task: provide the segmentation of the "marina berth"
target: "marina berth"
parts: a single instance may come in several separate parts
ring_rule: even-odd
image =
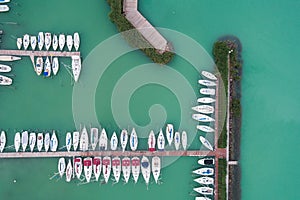
[[[10,72],[11,71],[11,67],[8,65],[0,64],[0,72],[5,73]]]
[[[198,83],[205,86],[210,87],[216,86],[216,83],[212,81],[208,80],[198,80]]]
[[[39,32],[38,35],[38,46],[39,50],[42,50],[44,45],[44,33],[43,32]]]
[[[211,133],[215,131],[216,130],[208,126],[204,125],[197,125],[197,129],[207,133]]]
[[[115,180],[116,183],[118,183],[120,179],[121,171],[122,170],[121,167],[121,159],[118,157],[114,157],[112,160],[112,167],[113,173]]]
[[[73,169],[72,164],[70,160],[71,159],[69,159],[66,170],[66,182],[70,182],[73,174]]]
[[[76,151],[77,151],[78,145],[79,147],[80,133],[78,131],[74,131],[73,134],[73,150]]]
[[[192,117],[193,119],[198,121],[201,122],[212,122],[216,121],[212,118],[208,116],[203,114],[200,114],[196,113],[198,114],[193,114]]]
[[[96,180],[97,182],[99,178],[101,173],[102,165],[101,157],[94,157],[93,160],[93,172],[95,176]]]
[[[76,51],[78,51],[80,44],[80,39],[79,34],[80,33],[76,32],[74,34],[74,47]]]
[[[99,149],[102,151],[106,151],[107,149],[108,143],[108,139],[105,128],[103,128],[100,135],[99,142]]]
[[[92,158],[90,157],[86,157],[88,158],[84,158],[83,162],[84,168],[84,172],[87,183],[89,183],[92,175]]]
[[[60,158],[58,162],[58,171],[61,178],[65,172],[66,167],[65,158]]]
[[[23,152],[25,152],[28,144],[28,131],[23,131],[21,136],[22,138],[21,137],[22,141],[22,148]]]
[[[16,132],[14,139],[14,143],[15,151],[18,152],[21,144],[21,137],[20,132]]]
[[[214,107],[209,105],[200,105],[192,107],[193,110],[200,113],[208,114],[212,114],[214,111]]]
[[[213,74],[209,72],[205,71],[202,71],[201,73],[204,77],[214,81],[218,80],[217,79],[217,77]]]
[[[152,167],[151,165],[152,170],[152,174],[157,185],[160,174],[161,166],[161,159],[158,157],[156,156],[152,158]]]
[[[126,129],[123,129],[121,132],[120,136],[120,140],[122,151],[124,152],[126,148],[128,140],[128,133]]]
[[[159,151],[163,151],[165,148],[165,140],[164,135],[162,130],[161,128],[158,136],[157,139],[157,148]]]
[[[213,151],[213,147],[207,139],[202,136],[200,136],[199,139],[204,146],[210,150]]]
[[[110,146],[111,150],[115,151],[116,149],[117,151],[118,143],[118,138],[116,133],[114,131],[110,140]]]
[[[209,176],[214,175],[214,169],[212,168],[200,168],[195,170],[194,169],[193,173],[199,175],[205,176]]]
[[[17,38],[17,48],[20,49],[22,48],[23,39],[21,38]]]
[[[38,76],[41,75],[42,71],[43,71],[43,67],[44,63],[43,62],[43,58],[42,57],[38,57],[36,60],[35,69],[36,73]]]
[[[213,189],[209,187],[199,187],[197,188],[193,188],[193,190],[201,194],[206,195],[212,195],[213,193]]]
[[[206,103],[207,104],[216,102],[215,101],[215,99],[208,97],[204,97],[202,98],[198,98],[197,101],[199,103]]]
[[[102,167],[103,167],[102,171],[105,183],[107,183],[109,179],[111,172],[111,158],[107,156],[105,156],[102,161]]]
[[[59,47],[60,51],[62,51],[65,45],[65,40],[66,42],[65,35],[64,34],[60,34],[59,37]]]
[[[44,143],[44,147],[46,152],[48,152],[48,151],[50,147],[50,134],[48,133],[45,134]]]
[[[153,131],[154,130],[151,130],[148,138],[148,150],[151,152],[155,151],[155,147],[156,143],[155,135]]]
[[[4,149],[6,144],[6,136],[5,131],[2,130],[0,136],[0,152],[3,152]]]
[[[67,132],[66,137],[66,148],[68,152],[71,150],[72,142],[72,136],[70,132]]]
[[[186,150],[187,148],[187,135],[186,131],[183,131],[181,137],[183,150]]]
[[[32,132],[33,133],[30,133],[29,137],[29,141],[30,151],[33,152],[36,142],[36,133]]]
[[[213,95],[211,96],[215,95],[215,89],[207,88],[201,88],[200,91],[201,94],[206,95]]]
[[[181,143],[180,138],[180,133],[179,132],[175,132],[174,139],[174,143],[176,151],[177,150],[179,150],[180,144]]]
[[[37,136],[37,148],[39,152],[42,150],[44,141],[43,133],[38,133]]]
[[[131,160],[132,167],[131,170],[132,168],[132,172],[133,178],[135,183],[137,183],[139,177],[140,171],[140,158],[136,157],[133,157]]]
[[[13,81],[12,80],[11,78],[1,75],[0,76],[0,85],[6,86],[11,85]]]
[[[75,157],[73,162],[74,166],[74,172],[78,180],[79,178],[79,181],[83,170],[82,158],[80,157]]]
[[[135,128],[133,128],[131,133],[130,137],[129,141],[130,139],[130,147],[132,151],[136,151],[136,150],[138,146],[138,139],[137,134],[135,130]]]
[[[194,179],[194,181],[202,185],[213,185],[214,183],[214,179],[210,177],[207,177],[203,176],[205,177],[200,177],[196,179]]]
[[[167,124],[166,127],[166,137],[169,145],[170,147],[173,141],[174,131],[174,129],[173,124]]]
[[[4,55],[0,56],[0,61],[16,61],[21,59],[21,57],[14,56],[8,55]]]
[[[131,161],[129,157],[124,157],[122,160],[122,171],[125,183],[128,183],[130,177],[131,171],[131,164],[130,160]]]
[[[5,5],[0,5],[0,12],[8,12],[10,10],[9,6]]]
[[[87,130],[85,126],[84,126],[82,130],[80,138],[80,142],[79,147],[80,151],[87,151],[89,146],[89,143]]]
[[[91,145],[93,151],[95,150],[99,140],[98,137],[99,137],[98,128],[93,127],[90,129],[90,133]]]
[[[30,36],[30,45],[33,51],[34,50],[35,50],[37,44],[37,40],[36,36]]]

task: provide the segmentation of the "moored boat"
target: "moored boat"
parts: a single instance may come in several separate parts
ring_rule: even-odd
[[[149,183],[150,176],[151,172],[151,169],[149,159],[145,156],[143,156],[141,162],[141,171],[146,184],[147,186]]]
[[[28,131],[23,131],[21,136],[22,138],[22,146],[23,152],[25,152],[28,144]]]
[[[0,12],[8,12],[10,10],[9,6],[5,5],[0,5]]]
[[[183,131],[181,137],[182,144],[183,150],[186,150],[187,148],[187,135],[186,131]]]
[[[215,163],[213,158],[201,158],[203,159],[199,159],[198,162],[199,165],[204,165],[202,166],[209,165],[214,165],[214,163]]]
[[[18,152],[21,144],[21,137],[20,132],[16,132],[14,139],[14,143],[15,151]]]
[[[27,34],[26,33],[23,37],[23,44],[24,50],[28,50],[27,49],[30,43],[30,36]]]
[[[126,129],[123,129],[121,132],[120,139],[121,146],[122,148],[123,153],[124,152],[126,148],[128,140],[128,133]]]
[[[207,88],[201,88],[200,91],[201,94],[206,95],[215,95],[215,89]]]
[[[0,0],[1,5],[3,3],[9,3],[11,1],[9,0]]]
[[[44,143],[44,147],[46,152],[48,152],[48,151],[50,147],[50,134],[48,133],[45,134]]]
[[[74,164],[74,172],[78,180],[79,178],[79,181],[82,173],[83,168],[82,159],[81,157],[75,157],[73,162]]]
[[[214,103],[215,101],[215,99],[208,97],[201,97],[203,98],[198,98],[197,101],[199,103],[208,103],[206,104],[210,103]]]
[[[202,136],[199,137],[199,138],[202,144],[207,148],[212,151],[213,151],[213,147],[207,139]]]
[[[54,57],[52,63],[52,70],[54,75],[58,75],[57,74],[59,70],[59,62],[57,57]]]
[[[6,136],[5,131],[2,130],[1,132],[0,139],[0,152],[3,152],[4,149],[6,144]]]
[[[17,48],[19,49],[23,48],[22,47],[23,38],[17,38]]]
[[[14,56],[8,55],[4,55],[0,56],[0,61],[16,61],[21,59],[21,57]]]
[[[217,79],[217,77],[213,74],[209,72],[205,71],[202,71],[201,74],[205,77],[211,80],[216,81]]]
[[[79,34],[80,33],[76,32],[74,34],[74,46],[76,51],[78,51],[80,44],[80,39]]]
[[[174,129],[173,124],[167,124],[166,129],[166,137],[169,145],[170,147],[173,141],[174,133]]]
[[[72,136],[70,132],[67,132],[66,137],[66,148],[68,152],[70,151],[72,144]]]
[[[52,46],[53,50],[56,51],[58,47],[58,38],[56,34],[53,35]]]
[[[118,145],[118,138],[116,133],[114,132],[110,140],[110,146],[111,150],[115,151],[117,149]]]
[[[70,159],[69,159],[66,170],[66,182],[70,182],[72,177],[73,171],[72,165]]]
[[[44,33],[43,32],[39,32],[38,35],[38,46],[39,50],[43,50],[42,49],[44,45]]]
[[[114,157],[112,160],[112,167],[113,173],[116,183],[118,183],[120,179],[121,171],[121,159],[118,157]]]
[[[73,150],[76,151],[78,147],[79,143],[80,133],[78,131],[74,131],[73,134]]]
[[[155,151],[156,140],[155,135],[153,130],[151,130],[148,138],[148,150],[151,152]]]
[[[212,81],[208,80],[198,80],[198,83],[205,86],[211,87],[216,86],[216,83]]]
[[[71,51],[72,49],[73,44],[73,40],[72,35],[67,35],[66,39],[68,40],[66,41],[68,50]]]
[[[85,158],[84,158],[83,162],[84,168],[84,172],[87,183],[89,183],[92,175],[92,168],[93,170],[92,163],[92,159],[91,157],[87,157]]]
[[[58,144],[58,140],[55,132],[53,129],[53,132],[51,136],[50,143],[50,149],[53,153],[54,152],[57,150]]]
[[[45,35],[45,49],[48,50],[49,50],[50,47],[52,43],[51,33],[50,32],[46,32]]]
[[[213,185],[214,183],[214,179],[210,177],[200,177],[196,179],[193,180],[196,182],[202,185]]]
[[[210,176],[214,174],[214,169],[212,168],[200,168],[195,170],[194,169],[193,173],[199,175],[206,176]]]
[[[43,74],[45,77],[49,77],[51,74],[51,64],[49,58],[50,57],[47,57],[45,62],[44,65],[44,70]]]
[[[175,132],[174,139],[174,143],[176,151],[177,150],[179,150],[180,144],[181,142],[180,137],[180,133],[179,132]]]
[[[65,157],[64,159],[63,157],[59,159],[58,164],[58,171],[61,178],[65,172],[66,165],[65,161]]]
[[[39,152],[41,151],[43,146],[44,140],[43,133],[38,133],[37,136],[37,148]]]
[[[108,140],[105,128],[103,128],[100,135],[99,142],[99,149],[103,151],[106,150],[107,150],[108,142]]]
[[[136,150],[138,146],[138,138],[136,133],[135,128],[133,128],[130,136],[130,147],[132,151],[136,151]]]
[[[131,164],[130,160],[131,161],[129,157],[124,157],[122,160],[122,171],[125,183],[128,183],[130,177],[131,169]]]
[[[197,188],[193,188],[193,190],[201,194],[206,195],[212,195],[213,193],[213,189],[209,187],[199,187]]]
[[[111,158],[107,156],[105,156],[102,161],[102,165],[103,169],[102,168],[103,174],[103,175],[105,183],[107,183],[109,179],[111,171]]]
[[[85,126],[84,126],[81,133],[79,147],[80,151],[87,151],[89,146],[89,143],[87,130]]]
[[[94,157],[93,160],[93,172],[95,176],[96,180],[97,182],[100,176],[101,172],[102,165],[101,158],[102,157]]]
[[[43,69],[43,63],[44,65],[43,60],[43,58],[42,57],[38,57],[36,61],[35,68],[36,74],[39,75],[42,73]]]
[[[193,110],[198,112],[206,114],[210,114],[214,112],[214,107],[209,105],[200,105],[192,107]]]
[[[161,165],[161,159],[158,157],[156,156],[152,158],[152,174],[157,185],[158,182],[158,179],[160,175]]]
[[[7,86],[12,84],[12,79],[8,77],[1,75],[0,76],[0,85],[2,85]]]
[[[206,197],[195,197],[195,200],[212,200],[210,198]]]
[[[37,44],[37,40],[36,36],[30,36],[30,45],[32,50],[35,50]]]
[[[208,126],[204,125],[197,125],[197,129],[198,129],[204,132],[210,133],[216,131],[214,129]]]
[[[93,127],[93,128],[90,129],[91,144],[92,150],[95,150],[98,143],[98,136],[99,138],[98,128]]]
[[[165,148],[165,140],[162,129],[161,128],[158,136],[157,139],[157,148],[159,151],[163,151]]]
[[[62,51],[64,47],[65,43],[65,35],[64,34],[60,34],[59,37],[59,47],[60,51]]]
[[[6,73],[11,71],[11,67],[7,65],[1,64],[0,65],[0,72]]]
[[[194,114],[193,113],[192,118],[200,122],[211,122],[216,121],[214,119],[206,115],[197,113],[198,114]]]
[[[78,56],[72,56],[72,71],[74,78],[75,82],[77,82],[78,81],[81,70],[81,58]]]
[[[133,178],[135,183],[137,183],[139,177],[140,171],[140,159],[138,157],[134,157],[131,159],[131,163],[132,167],[131,166]]]

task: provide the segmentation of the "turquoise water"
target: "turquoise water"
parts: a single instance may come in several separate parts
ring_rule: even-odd
[[[239,37],[243,44],[243,54],[244,64],[242,88],[243,98],[242,156],[241,160],[242,172],[242,199],[299,199],[300,195],[296,192],[299,183],[297,167],[300,163],[297,154],[297,132],[300,123],[298,117],[300,97],[297,75],[300,71],[297,62],[297,57],[300,31],[298,11],[300,7],[300,3],[295,0],[284,2],[276,0],[271,3],[267,1],[205,1],[191,0],[187,2],[178,0],[169,0],[159,1],[160,5],[154,0],[140,1],[139,9],[156,26],[172,29],[186,34],[202,45],[210,54],[214,40],[220,36],[226,34],[233,34]],[[76,180],[69,184],[62,180],[48,180],[56,171],[56,159],[35,159],[1,160],[0,199],[71,199],[93,198],[110,199],[124,198],[129,199],[194,199],[190,196],[192,181],[191,171],[195,166],[196,160],[192,158],[180,158],[174,163],[164,168],[162,172],[162,185],[151,184],[148,191],[140,175],[139,184],[130,183],[126,185],[120,183],[112,186],[111,182],[101,186],[97,183],[77,186]],[[67,69],[61,68],[58,77],[47,79],[35,76],[29,59],[24,59],[13,64],[14,88],[0,88],[1,100],[1,110],[0,117],[1,127],[9,132],[9,143],[12,144],[15,129],[47,130],[56,129],[61,142],[66,131],[74,129],[79,125],[74,122],[72,100],[73,88]],[[91,0],[86,4],[79,0],[49,1],[28,0],[11,2],[11,13],[1,15],[1,28],[7,33],[2,39],[1,48],[16,49],[15,38],[25,33],[36,34],[40,31],[72,33],[77,30],[81,35],[81,51],[84,59],[102,41],[117,33],[115,26],[107,18],[109,7],[105,1]],[[118,128],[109,104],[114,86],[124,73],[140,65],[151,62],[142,53],[136,51],[121,56],[110,65],[99,82],[95,95],[96,116],[103,126],[107,127],[109,134]],[[177,129],[182,118],[181,101],[167,88],[155,84],[141,86],[131,97],[129,105],[131,116],[137,125],[142,126],[149,124],[150,118],[147,112],[152,105],[158,103],[164,105],[166,121],[174,122]],[[198,76],[186,57],[177,57],[169,64],[175,71],[183,75],[191,86],[181,90],[199,90],[196,83]],[[111,51],[125,47],[126,43],[121,40],[116,45],[111,47]],[[181,41],[177,41],[173,35],[166,33],[169,38],[173,38],[174,47],[180,49]],[[196,148],[198,143],[195,139],[190,148]],[[65,65],[70,65],[70,60],[64,58]],[[17,22],[18,25],[7,24],[6,22]],[[80,83],[87,91],[90,87]],[[195,99],[188,99],[191,106]],[[193,124],[187,120],[184,124]],[[206,59],[203,55],[198,60]],[[86,76],[83,68],[82,77]],[[158,72],[160,66],[155,66]],[[15,178],[18,183],[12,183]],[[153,125],[153,129],[160,127]],[[98,64],[101,68],[101,59]],[[194,53],[192,48],[189,53]]]

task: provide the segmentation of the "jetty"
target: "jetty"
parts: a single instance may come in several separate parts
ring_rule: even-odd
[[[138,10],[138,0],[124,0],[123,3],[123,11],[126,18],[136,29],[154,48],[158,50],[158,52],[162,54],[163,53],[167,51],[170,51],[170,47],[167,40],[153,27],[150,23]]]

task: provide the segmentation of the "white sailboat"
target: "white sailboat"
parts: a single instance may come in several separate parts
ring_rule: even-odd
[[[210,177],[200,177],[196,179],[193,180],[196,182],[202,185],[213,185],[214,183],[214,179]]]
[[[198,112],[206,114],[210,114],[214,112],[214,107],[209,105],[200,105],[192,107],[193,110]]]
[[[87,157],[85,158],[84,158],[83,162],[84,168],[84,172],[87,183],[89,183],[92,175],[92,168],[93,170],[92,163],[92,159],[91,157]]]
[[[193,113],[192,118],[200,122],[211,122],[216,121],[214,119],[206,115],[197,113],[198,114],[194,114]]]
[[[157,185],[158,182],[158,179],[160,175],[161,165],[161,159],[158,157],[156,156],[152,158],[152,174]]]
[[[110,140],[110,146],[111,150],[115,151],[117,149],[118,145],[118,138],[116,133],[114,132]]]
[[[155,151],[156,147],[155,149],[156,141],[155,135],[153,130],[151,130],[149,134],[148,141],[148,150],[151,152]]]
[[[58,38],[56,34],[53,35],[52,46],[53,50],[56,51],[58,47]]]
[[[75,82],[77,82],[78,81],[81,70],[81,58],[78,56],[72,56],[72,71],[74,78]]]
[[[66,170],[66,182],[70,182],[73,174],[73,169],[72,164],[70,160],[71,159],[69,159]]]
[[[133,128],[130,136],[130,147],[132,151],[136,151],[136,150],[138,146],[138,138],[136,133],[135,128]]]
[[[14,143],[15,151],[18,152],[21,144],[21,137],[20,132],[16,132],[14,139]]]
[[[37,136],[37,146],[39,153],[41,151],[43,146],[44,140],[43,133],[38,133]]]
[[[174,143],[176,151],[177,150],[179,150],[180,144],[181,142],[180,137],[180,133],[179,132],[175,132],[174,139]]]
[[[39,50],[43,50],[42,49],[44,45],[44,33],[43,32],[39,32],[38,35],[38,46]]]
[[[82,172],[83,168],[82,159],[81,157],[75,157],[73,162],[74,164],[74,171],[77,178],[77,179],[81,180],[80,179]]]
[[[131,164],[130,160],[131,161],[129,157],[124,157],[122,160],[122,171],[125,183],[128,183],[130,177],[131,169]]]
[[[209,72],[205,71],[202,71],[201,74],[205,77],[211,80],[216,81],[217,79],[217,77],[213,74]]]
[[[52,70],[54,75],[58,75],[57,74],[59,70],[59,62],[57,57],[54,57],[52,63]]]
[[[59,37],[59,47],[60,51],[62,51],[64,47],[65,43],[65,39],[66,41],[65,36],[64,34],[60,34]]]
[[[67,132],[66,137],[66,148],[68,152],[70,151],[72,144],[72,136],[70,132]]]
[[[46,152],[48,152],[48,151],[50,147],[50,134],[48,133],[45,134],[44,143],[44,147]]]
[[[50,149],[53,153],[54,152],[57,150],[58,144],[58,140],[55,132],[54,129],[50,140]]]
[[[201,88],[200,91],[201,94],[206,95],[215,95],[215,89],[207,88]]]
[[[181,137],[183,150],[186,150],[187,148],[187,135],[186,131],[183,131]]]
[[[66,166],[65,157],[64,159],[63,157],[59,159],[58,164],[58,171],[61,178],[65,172]]]
[[[22,44],[23,40],[22,38],[17,38],[17,48],[20,49],[22,48]]]
[[[120,179],[121,171],[121,159],[118,157],[114,157],[112,160],[112,166],[113,174],[115,178],[116,183],[118,183]]]
[[[206,104],[210,103],[214,103],[215,101],[215,99],[208,97],[201,97],[203,98],[198,98],[197,101],[199,103],[208,103]]]
[[[32,50],[35,50],[37,43],[37,37],[35,36],[30,36],[30,45]]]
[[[32,132],[31,132],[29,136],[29,141],[30,151],[33,152],[36,142],[36,133]]]
[[[214,174],[214,169],[212,168],[200,168],[195,170],[194,169],[193,173],[198,175],[205,176],[210,176]]]
[[[4,55],[0,56],[0,61],[16,61],[21,59],[21,57],[14,56],[8,55]]]
[[[5,5],[0,5],[0,12],[8,12],[10,10],[9,6]]]
[[[107,150],[108,143],[108,139],[105,128],[103,128],[100,135],[99,142],[99,149],[103,151],[106,150]]]
[[[0,76],[0,85],[2,85],[7,86],[12,84],[12,79],[8,77],[1,75]]]
[[[3,152],[4,149],[6,144],[6,136],[5,131],[2,130],[1,132],[0,139],[0,152]]]
[[[173,141],[174,133],[174,129],[173,124],[167,124],[166,129],[166,137],[169,145],[170,147]]]
[[[204,132],[210,133],[216,131],[214,129],[208,126],[204,125],[197,125],[197,129],[198,129]]]
[[[78,51],[80,44],[80,39],[79,34],[80,33],[76,32],[74,34],[74,46],[76,51]]]
[[[158,136],[157,139],[157,148],[159,151],[163,151],[165,148],[165,140],[164,135],[162,130],[161,128]]]
[[[121,146],[122,148],[123,153],[124,152],[126,148],[128,140],[128,133],[126,129],[123,129],[121,132],[120,139]]]
[[[196,187],[198,188],[193,188],[193,190],[201,194],[206,195],[212,195],[213,193],[213,189],[209,187]]]
[[[79,143],[80,133],[78,131],[74,131],[73,134],[73,150],[76,151],[78,147]]]
[[[149,183],[149,182],[151,171],[150,163],[148,158],[144,156],[143,155],[141,162],[141,171],[144,179],[146,183],[147,186]]]
[[[207,139],[202,136],[199,137],[199,138],[202,144],[207,148],[212,151],[213,151],[213,147]]]
[[[103,169],[102,168],[105,183],[107,183],[109,179],[111,171],[111,158],[107,156],[105,156],[102,161],[102,165]]]
[[[134,157],[131,159],[131,163],[132,167],[131,166],[133,178],[135,183],[137,183],[139,177],[140,171],[140,159],[138,157]]]
[[[93,128],[90,129],[90,133],[91,145],[93,151],[95,150],[99,139],[97,138],[99,137],[98,128],[93,127]]]
[[[50,47],[52,43],[52,39],[51,34],[50,32],[46,32],[45,35],[45,49],[48,50],[49,50]]]
[[[45,62],[44,65],[44,70],[43,75],[46,77],[50,77],[51,75],[51,64],[49,58],[50,57],[47,57]]]
[[[71,51],[72,49],[73,44],[73,40],[72,35],[67,35],[67,42],[66,40],[68,50]]]
[[[26,149],[28,144],[28,131],[23,131],[22,134],[22,147],[24,153]]]
[[[96,180],[97,182],[100,176],[101,172],[102,165],[101,158],[102,157],[94,157],[93,160],[93,172],[95,176]]]
[[[213,158],[201,158],[203,159],[199,159],[198,162],[199,165],[204,165],[202,166],[209,165],[214,165],[214,163],[215,163]]]
[[[9,0],[0,0],[0,3],[9,3],[11,1]]]
[[[206,197],[195,197],[195,200],[212,200],[210,198]]]
[[[28,50],[27,49],[30,43],[30,36],[27,34],[26,33],[23,37],[23,44],[24,50]]]
[[[88,150],[89,144],[88,135],[86,127],[84,125],[84,129],[83,127],[80,138],[80,142],[79,147],[80,151],[86,151]]]
[[[6,73],[11,71],[11,67],[8,65],[0,64],[0,72]]]
[[[42,73],[43,69],[43,63],[44,65],[43,60],[43,58],[42,57],[38,57],[36,61],[35,68],[36,74],[39,75]]]
[[[216,86],[216,83],[214,81],[206,80],[198,80],[198,83],[205,86],[210,87]]]

